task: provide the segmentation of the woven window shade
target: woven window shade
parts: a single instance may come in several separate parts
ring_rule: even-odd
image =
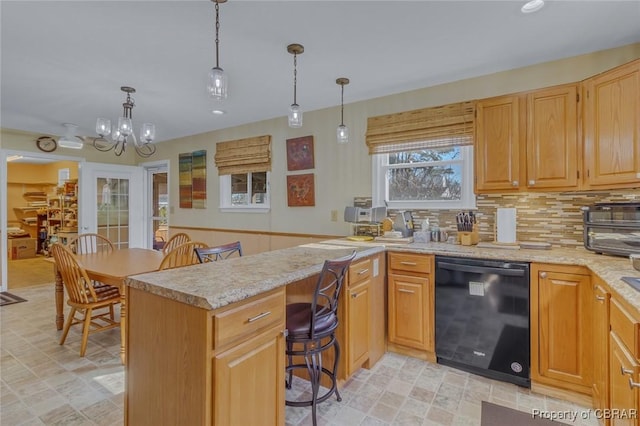
[[[230,141],[220,142],[216,144],[215,162],[218,169],[218,174],[223,175],[254,172],[265,172],[271,170],[271,135],[262,136]]]
[[[415,149],[446,147],[457,145],[473,145],[475,106],[475,101],[464,102],[369,118],[367,124],[366,143],[369,149],[369,154],[389,153]]]

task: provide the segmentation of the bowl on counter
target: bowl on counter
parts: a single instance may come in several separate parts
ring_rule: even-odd
[[[636,270],[640,271],[640,254],[630,254],[629,257],[630,260],[632,265]]]

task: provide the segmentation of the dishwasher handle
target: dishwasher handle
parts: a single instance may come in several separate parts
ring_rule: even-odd
[[[525,269],[502,268],[483,266],[477,266],[460,264],[445,262],[437,262],[437,268],[448,270],[457,271],[476,273],[484,274],[487,273],[492,273],[505,276],[521,277],[525,276]]]

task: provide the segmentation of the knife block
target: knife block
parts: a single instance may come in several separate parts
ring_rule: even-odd
[[[475,245],[479,242],[479,234],[477,224],[474,224],[472,230],[473,231],[458,231],[457,235],[457,239],[458,243],[464,246],[468,246]]]

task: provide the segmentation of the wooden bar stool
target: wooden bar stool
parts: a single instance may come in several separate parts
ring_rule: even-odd
[[[340,349],[335,333],[339,323],[337,315],[339,296],[348,267],[356,255],[355,251],[350,255],[332,260],[326,260],[317,281],[311,303],[295,303],[287,305],[286,327],[289,332],[286,340],[288,363],[286,370],[288,377],[286,384],[287,388],[291,388],[294,369],[304,369],[308,372],[312,393],[312,399],[304,401],[295,401],[285,400],[287,406],[312,406],[313,425],[317,425],[316,414],[317,403],[327,400],[331,395],[335,394],[338,401],[342,401],[337,388],[337,369],[340,357]],[[322,366],[322,353],[332,348],[334,349],[334,361],[331,370]],[[331,386],[327,392],[319,396],[320,381],[323,374],[330,378]],[[294,357],[302,357],[305,361],[294,364]]]

